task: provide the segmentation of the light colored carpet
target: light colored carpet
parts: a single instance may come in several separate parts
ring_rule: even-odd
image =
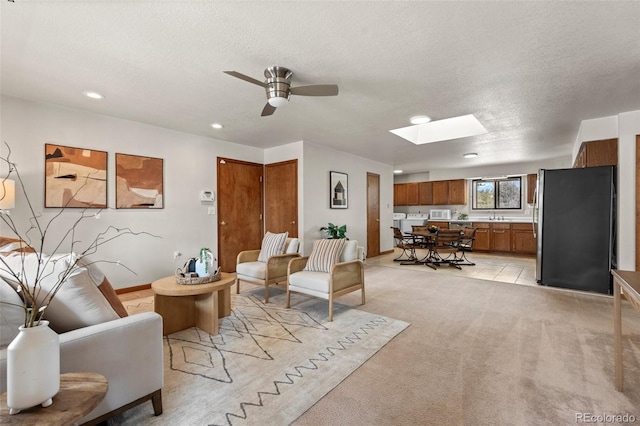
[[[524,286],[455,276],[427,268],[409,267],[405,270],[386,267],[367,267],[365,274],[367,289],[367,304],[356,308],[410,322],[411,326],[397,337],[294,422],[293,426],[345,425],[576,425],[577,416],[590,413],[594,416],[631,414],[640,424],[640,315],[623,302],[624,394],[614,389],[613,301],[611,297],[543,287]],[[355,303],[357,299],[347,295],[343,303]]]
[[[408,323],[369,313],[339,304],[334,306],[334,322],[328,322],[328,301],[300,296],[292,296],[292,309],[285,309],[285,293],[279,289],[272,289],[269,305],[263,303],[263,289],[256,287],[239,295],[232,294],[232,315],[222,321],[220,334],[213,337],[195,327],[170,335],[165,339],[165,385],[163,389],[164,413],[158,417],[153,416],[150,404],[143,404],[109,421],[111,425],[286,425],[293,421],[407,327]]]

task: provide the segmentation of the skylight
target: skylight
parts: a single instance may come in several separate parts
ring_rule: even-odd
[[[417,145],[455,139],[489,133],[483,126],[472,114],[456,117],[395,129],[389,131]]]

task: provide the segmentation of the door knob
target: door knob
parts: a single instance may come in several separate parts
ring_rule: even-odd
[[[294,224],[297,222],[293,221],[291,223],[292,225],[296,225]]]
[[[381,221],[377,218],[375,219],[377,223],[378,222]]]
[[[220,223],[221,226],[225,226],[226,224],[227,223],[223,221],[221,222]]]

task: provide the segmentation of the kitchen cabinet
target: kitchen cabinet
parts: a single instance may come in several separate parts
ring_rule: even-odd
[[[530,204],[534,204],[535,202],[535,195],[537,187],[537,174],[528,174],[527,177],[527,203]]]
[[[491,223],[491,251],[506,252],[511,252],[511,225],[507,223]]]
[[[449,181],[433,181],[433,205],[449,205]]]
[[[466,179],[460,179],[456,180],[448,180],[448,205],[467,205],[467,196]]]
[[[394,184],[394,206],[419,205],[419,201],[418,197],[419,193],[419,187],[417,182],[410,183],[406,183]]]
[[[429,181],[430,182],[418,182],[418,205],[433,205],[433,183]]]
[[[600,166],[617,165],[618,161],[618,142],[617,137],[613,139],[611,139],[583,142],[580,149],[573,166],[574,168],[595,167]]]
[[[489,251],[491,247],[490,246],[490,231],[491,231],[489,223],[477,223],[475,222],[471,225],[476,228],[475,240],[473,244],[473,251]]]
[[[511,223],[512,241],[512,252],[520,254],[536,254],[537,245],[537,240],[533,233],[532,224],[528,223]]]

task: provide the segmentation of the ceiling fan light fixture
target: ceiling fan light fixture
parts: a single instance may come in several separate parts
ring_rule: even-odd
[[[280,96],[273,96],[268,99],[268,103],[272,106],[276,108],[281,107],[287,105],[288,101],[288,98]]]

